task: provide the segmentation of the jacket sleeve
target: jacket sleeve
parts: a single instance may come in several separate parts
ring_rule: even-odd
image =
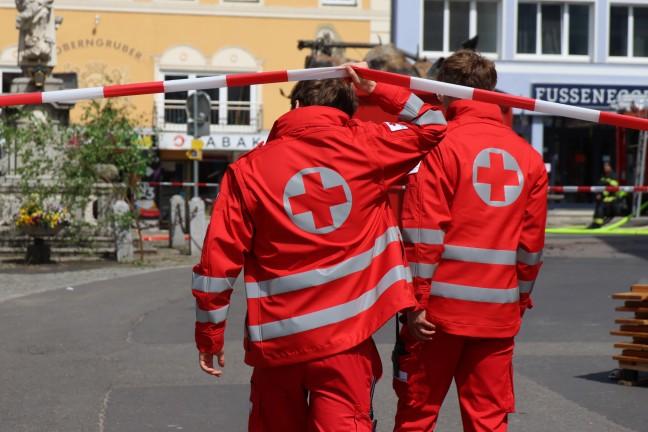
[[[541,161],[536,164],[536,171],[532,177],[535,181],[532,186],[527,201],[521,234],[517,252],[517,261],[516,266],[518,282],[520,293],[520,311],[521,315],[528,309],[534,306],[530,297],[536,279],[543,261],[543,250],[544,246],[547,211],[548,175]]]
[[[251,249],[253,227],[249,213],[246,208],[241,191],[232,170],[228,169],[221,183],[220,192],[216,201],[203,246],[201,261],[193,268],[192,283],[192,293],[196,301],[196,315],[195,338],[198,351],[208,353],[216,353],[223,347],[225,326],[233,285],[243,266],[246,253]]]
[[[389,187],[400,179],[416,165],[420,159],[444,138],[447,124],[442,112],[432,105],[425,103],[417,96],[403,88],[383,83],[378,83],[375,89],[369,96],[369,100],[388,113],[398,115],[400,121],[396,123],[387,122],[367,125],[372,128],[370,135],[379,163],[384,169],[384,179]]]
[[[441,151],[445,143],[432,150],[423,160],[417,171],[409,174],[407,180],[402,212],[403,238],[406,253],[412,273],[415,296],[418,302],[417,310],[423,309],[427,307],[432,280],[444,250],[444,239],[447,228],[451,221],[451,210],[455,189],[456,170],[453,168],[451,156]]]

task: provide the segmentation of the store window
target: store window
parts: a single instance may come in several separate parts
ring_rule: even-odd
[[[612,6],[610,9],[610,25],[609,48],[609,55],[615,57],[637,57],[641,58],[648,57],[648,7],[644,6]]]
[[[449,53],[462,48],[462,43],[475,36],[480,36],[477,48],[480,52],[494,53],[498,51],[499,13],[499,1],[474,0],[470,1],[430,0],[423,0],[422,46],[424,51],[433,52]]]
[[[518,6],[517,23],[517,54],[577,56],[586,56],[590,53],[591,5],[578,3],[519,2]]]

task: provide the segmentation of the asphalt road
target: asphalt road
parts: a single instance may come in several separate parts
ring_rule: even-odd
[[[241,335],[244,312],[243,289],[234,291],[226,335],[226,374],[218,380],[199,371],[193,340],[194,304],[189,291],[190,267],[117,278],[38,293],[0,302],[0,432],[149,431],[246,431],[248,385],[251,369],[242,363]],[[619,301],[610,299],[613,293],[627,291],[631,283],[648,282],[648,239],[624,238],[589,239],[552,237],[548,240],[547,257],[533,295],[536,307],[526,314],[523,328],[517,339],[515,366],[517,413],[510,416],[510,431],[639,432],[648,429],[648,388],[620,386],[607,378],[610,371],[615,368],[613,343],[623,339],[610,335]],[[395,400],[387,375],[378,385],[375,400],[380,432],[392,430]],[[436,431],[461,431],[455,394],[450,393]],[[375,335],[387,371],[393,335],[393,323],[389,323]]]

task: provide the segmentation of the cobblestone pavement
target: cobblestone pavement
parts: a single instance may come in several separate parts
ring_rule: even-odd
[[[13,298],[60,288],[74,289],[74,285],[125,276],[178,267],[187,272],[187,280],[189,284],[190,270],[186,268],[198,263],[199,257],[185,254],[177,250],[168,248],[165,244],[154,246],[154,253],[146,254],[143,262],[135,264],[121,264],[111,260],[62,260],[52,264],[38,265],[24,265],[21,257],[10,257],[0,258],[0,302]],[[547,235],[544,257],[573,258],[607,258],[612,259],[633,256],[648,259],[648,238],[641,236],[634,237],[630,236],[617,237],[609,236],[571,236]]]
[[[154,253],[146,254],[143,262],[132,264],[120,264],[113,260],[101,259],[71,259],[56,261],[52,264],[30,265],[23,264],[21,257],[10,257],[0,258],[0,302],[27,295],[60,288],[73,289],[75,285],[96,281],[109,279],[178,267],[187,272],[187,284],[190,284],[190,267],[198,262],[199,257],[191,256],[167,247],[156,247]]]

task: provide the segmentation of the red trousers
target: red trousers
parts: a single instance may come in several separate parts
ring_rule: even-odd
[[[252,432],[313,432],[317,431],[336,432],[349,432],[354,431],[371,432],[373,428],[372,395],[375,384],[382,374],[381,362],[374,341],[370,338],[357,346],[339,354],[313,361],[277,367],[254,368],[251,380],[250,412],[248,430]]]
[[[432,341],[424,343],[414,343],[406,325],[401,333],[408,354],[401,355],[395,371],[393,385],[398,397],[398,404],[394,430],[400,432],[411,431],[420,432],[434,430],[441,405],[454,378],[459,399],[464,432],[501,432],[507,430],[508,413],[514,412],[514,402],[512,360],[514,344],[513,338],[473,338],[448,334],[437,330]]]

